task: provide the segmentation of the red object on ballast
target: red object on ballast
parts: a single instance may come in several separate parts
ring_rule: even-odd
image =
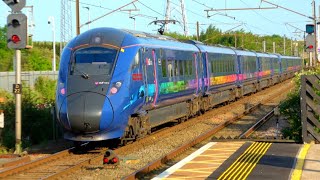
[[[107,164],[109,162],[108,158],[104,158],[103,161],[104,164]]]
[[[118,161],[118,160],[115,156],[112,160],[113,163],[117,163]]]

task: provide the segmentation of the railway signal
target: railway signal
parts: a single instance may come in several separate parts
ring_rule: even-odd
[[[16,68],[15,77],[16,75],[15,87],[22,87],[21,86],[21,53],[20,49],[25,49],[27,45],[27,16],[20,11],[26,6],[26,0],[3,0],[3,2],[7,4],[12,10],[11,14],[7,18],[7,39],[8,45],[7,43],[8,48],[15,49]],[[19,155],[22,151],[21,131],[22,125],[21,127],[22,122],[21,117],[21,89],[17,88],[17,93],[15,93],[15,105],[16,103],[15,112],[16,119],[15,126],[15,139],[16,137],[15,146],[15,153]]]
[[[7,34],[8,48],[15,49],[22,49],[26,48],[27,44],[27,37],[28,39],[27,32],[27,16],[24,14],[10,14],[7,19]]]
[[[306,37],[306,52],[314,52],[315,50],[315,38],[314,34],[308,34]]]
[[[105,153],[104,157],[103,158],[103,165],[112,165],[114,166],[119,165],[119,159],[115,153],[111,150],[107,150]]]
[[[19,12],[24,8],[26,4],[26,0],[3,0],[4,2],[5,3],[11,8],[13,12]]]

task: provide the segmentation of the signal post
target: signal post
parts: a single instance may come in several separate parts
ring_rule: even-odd
[[[12,10],[10,15],[8,15],[7,20],[7,44],[8,48],[16,50],[15,51],[16,69],[16,73],[15,84],[13,84],[13,93],[15,94],[16,104],[15,117],[16,115],[15,128],[15,134],[16,138],[15,147],[15,153],[19,155],[22,151],[21,131],[22,124],[21,117],[21,95],[22,91],[21,76],[21,49],[27,48],[27,16],[20,11],[26,6],[26,0],[3,0]]]

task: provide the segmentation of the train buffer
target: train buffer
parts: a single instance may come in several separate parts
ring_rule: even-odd
[[[259,142],[210,142],[184,159],[172,166],[154,178],[155,179],[173,179],[181,177],[188,177],[188,179],[264,179],[301,179],[306,180],[313,179],[317,179],[320,173],[320,144],[305,144],[283,143]]]

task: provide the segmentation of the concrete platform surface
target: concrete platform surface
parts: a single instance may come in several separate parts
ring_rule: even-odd
[[[302,171],[301,180],[319,180],[320,178],[320,144],[311,144],[305,159],[304,164]]]

